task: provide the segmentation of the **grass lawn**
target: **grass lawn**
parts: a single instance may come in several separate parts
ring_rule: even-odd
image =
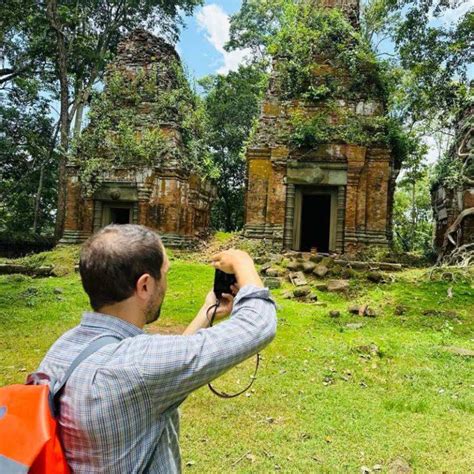
[[[394,459],[403,458],[416,472],[465,473],[474,471],[474,393],[473,358],[449,352],[453,347],[474,350],[474,284],[468,280],[453,283],[429,281],[423,270],[408,270],[395,276],[395,282],[388,284],[353,283],[350,297],[319,292],[319,306],[280,298],[281,290],[273,292],[280,308],[277,339],[263,352],[263,360],[254,389],[245,396],[230,400],[217,399],[205,387],[191,395],[182,407],[181,446],[186,472],[233,472],[264,473],[279,470],[283,472],[360,472],[362,465],[371,469],[378,464],[385,473]],[[64,277],[36,279],[15,275],[0,277],[0,385],[23,382],[27,373],[33,371],[53,341],[66,330],[79,322],[81,313],[89,307],[77,274],[64,272]],[[212,283],[213,271],[210,267],[174,257],[169,278],[169,288],[158,327],[184,325],[192,319]],[[244,386],[252,372],[252,362],[247,362],[215,383],[221,387]],[[348,304],[367,302],[380,313],[375,319],[347,314]],[[332,309],[341,310],[341,318],[330,318],[327,313]],[[407,309],[402,316],[394,315],[399,304]],[[346,326],[361,322],[363,327]],[[449,286],[454,294],[448,298]]]

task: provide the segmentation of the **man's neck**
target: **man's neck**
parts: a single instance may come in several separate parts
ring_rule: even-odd
[[[145,324],[145,319],[143,313],[141,313],[137,307],[135,302],[129,302],[129,300],[126,300],[118,304],[102,306],[98,311],[101,313],[113,316],[130,323],[136,326],[142,330]]]

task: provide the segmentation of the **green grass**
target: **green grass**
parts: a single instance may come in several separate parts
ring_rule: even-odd
[[[402,456],[416,472],[471,473],[474,465],[474,383],[472,358],[457,356],[444,350],[450,345],[474,350],[474,287],[471,281],[429,282],[420,269],[397,274],[395,283],[380,285],[356,282],[350,297],[318,293],[321,306],[280,299],[281,289],[274,293],[279,306],[279,325],[276,340],[264,351],[262,365],[252,393],[232,400],[220,400],[204,388],[191,395],[182,407],[181,446],[186,472],[222,472],[265,473],[279,469],[284,472],[360,472],[361,466],[382,465],[385,473],[391,460]],[[71,273],[59,278],[32,279],[15,275],[0,277],[0,385],[24,381],[27,373],[34,370],[51,343],[66,330],[79,322],[81,313],[88,305],[77,274]],[[210,267],[174,258],[169,275],[169,288],[159,325],[185,325],[191,320],[212,283],[213,271]],[[250,361],[215,384],[228,387],[245,383],[253,368]],[[378,310],[379,316],[373,319],[349,315],[346,311],[348,304],[368,302]],[[341,318],[328,318],[329,309],[341,309]],[[394,314],[396,305],[405,305],[406,313],[400,317]],[[346,323],[364,322],[362,329],[348,329]],[[448,286],[453,286],[453,298],[447,296]],[[443,311],[424,316],[425,310]]]

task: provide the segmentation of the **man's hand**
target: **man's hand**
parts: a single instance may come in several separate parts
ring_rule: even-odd
[[[230,249],[219,253],[211,257],[212,265],[216,268],[226,273],[232,274],[236,274],[239,268],[246,266],[253,266],[254,264],[252,259],[249,254],[243,251],[234,249]]]
[[[198,330],[209,327],[214,308],[211,308],[217,301],[216,297],[213,291],[211,290],[206,297],[203,305],[196,316],[183,333],[183,335],[188,335],[196,333]],[[216,312],[216,319],[221,319],[231,314],[233,307],[234,296],[229,294],[223,294],[218,308]],[[232,291],[236,294],[238,290],[237,286],[232,286]]]
[[[233,304],[234,296],[230,294],[223,293],[216,314],[216,319],[221,319],[230,315],[233,308]],[[213,307],[210,311],[209,308],[217,303],[216,297],[212,289],[207,295],[205,300],[204,307],[206,311],[209,320],[214,311]]]
[[[259,287],[263,287],[263,284],[259,276],[252,259],[246,252],[240,250],[233,249],[221,252],[215,255],[211,259],[211,264],[216,268],[227,273],[235,274],[239,288],[245,285],[253,285]]]

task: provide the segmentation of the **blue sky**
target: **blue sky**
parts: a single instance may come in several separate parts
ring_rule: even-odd
[[[223,46],[228,39],[229,29],[229,16],[239,10],[241,5],[241,0],[207,0],[203,6],[197,9],[193,16],[185,18],[186,26],[182,32],[177,48],[180,55],[192,76],[199,78],[209,74],[224,73],[236,68],[246,54],[242,51],[228,53],[223,50]]]

